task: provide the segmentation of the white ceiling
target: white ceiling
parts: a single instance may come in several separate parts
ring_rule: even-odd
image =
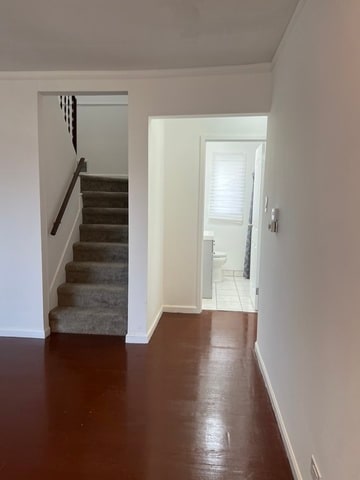
[[[202,67],[255,64],[271,61],[299,0],[30,0],[1,0],[0,15],[0,70],[121,70]]]

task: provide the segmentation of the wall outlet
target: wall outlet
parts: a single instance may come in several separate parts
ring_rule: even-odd
[[[321,480],[322,478],[321,474],[318,467],[315,459],[313,455],[312,454],[310,467],[312,478],[314,480]]]

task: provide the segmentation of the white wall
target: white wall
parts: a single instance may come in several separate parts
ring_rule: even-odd
[[[110,95],[106,96],[102,95],[97,96],[93,95],[77,95],[77,143],[78,157],[85,157],[88,165],[88,173],[95,174],[126,175],[128,172],[128,102],[127,95],[118,96],[114,95]]]
[[[20,85],[13,82],[7,84],[7,88],[0,90],[0,101],[2,105],[0,124],[0,212],[1,224],[0,247],[0,335],[29,336],[44,336],[43,306],[42,297],[42,269],[39,166],[37,128],[37,94],[31,95],[32,89],[25,85]]]
[[[72,244],[79,240],[79,224],[81,219],[80,188],[80,180],[76,184],[61,223],[55,236],[49,234],[77,165],[76,156],[68,130],[59,104],[58,97],[53,95],[39,95],[39,151],[42,221],[44,282],[46,286],[44,290],[44,315],[46,324],[48,311],[57,305],[57,287],[65,281],[65,264],[72,260]]]
[[[270,215],[265,215],[263,231],[258,343],[303,479],[310,480],[310,456],[315,453],[323,478],[327,480],[358,479],[360,470],[358,450],[360,426],[359,404],[360,392],[360,377],[357,370],[360,363],[359,339],[360,335],[359,277],[360,273],[360,230],[357,218],[357,209],[360,204],[359,126],[360,102],[360,48],[359,33],[360,3],[356,0],[341,2],[334,0],[307,0],[284,44],[275,67],[273,104],[270,118],[265,180],[265,193],[269,195],[270,206],[280,207],[280,231],[276,236],[265,229]]]
[[[165,120],[165,215],[164,238],[164,303],[167,310],[195,311],[201,308],[198,304],[200,300],[198,287],[199,283],[197,262],[199,254],[198,250],[199,240],[199,223],[204,224],[204,209],[199,210],[204,179],[201,175],[201,139],[224,137],[261,138],[266,136],[266,117],[227,117],[221,118],[178,118]]]
[[[1,236],[0,263],[2,270],[0,301],[1,322],[0,329],[35,330],[43,326],[41,252],[42,244],[40,222],[38,130],[37,105],[39,92],[83,93],[108,92],[129,93],[129,306],[128,334],[134,339],[147,336],[148,296],[147,267],[148,263],[148,122],[149,116],[183,115],[212,115],[266,112],[270,110],[272,82],[269,66],[261,66],[199,71],[195,70],[179,72],[90,72],[0,73],[0,100],[2,105],[0,123],[1,140],[0,144],[1,178],[0,198],[2,227],[9,237]]]
[[[148,259],[148,310],[147,325],[148,331],[152,330],[162,313],[163,302],[163,258],[164,236],[164,121],[160,119],[151,119],[149,123],[149,171],[148,200],[148,248],[149,252]]]
[[[232,270],[243,271],[246,241],[248,230],[248,224],[253,184],[253,177],[255,161],[255,156],[256,148],[261,144],[258,142],[226,142],[207,142],[206,147],[205,199],[204,218],[204,230],[209,230],[214,232],[215,244],[216,251],[223,251],[227,253],[227,261],[223,269]],[[214,153],[234,153],[243,155],[246,161],[246,179],[244,211],[244,218],[242,223],[217,220],[209,218],[209,190],[211,178],[211,164]]]

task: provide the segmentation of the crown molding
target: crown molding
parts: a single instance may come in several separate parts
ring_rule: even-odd
[[[277,64],[282,51],[283,50],[292,31],[299,19],[300,15],[308,0],[299,0],[299,1],[293,15],[290,20],[277,49],[273,57],[271,64],[271,71],[273,71]]]
[[[198,68],[171,69],[149,70],[115,71],[18,71],[0,71],[0,80],[72,80],[76,79],[85,80],[125,80],[129,79],[136,80],[156,78],[191,77],[199,77],[254,74],[266,73],[270,73],[272,68],[272,63],[261,63],[259,64]]]

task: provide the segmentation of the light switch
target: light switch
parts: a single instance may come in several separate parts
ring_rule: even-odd
[[[277,208],[273,208],[271,212],[271,221],[269,225],[268,226],[269,231],[273,233],[278,233],[279,229],[279,224],[278,226],[279,220],[279,209]]]

